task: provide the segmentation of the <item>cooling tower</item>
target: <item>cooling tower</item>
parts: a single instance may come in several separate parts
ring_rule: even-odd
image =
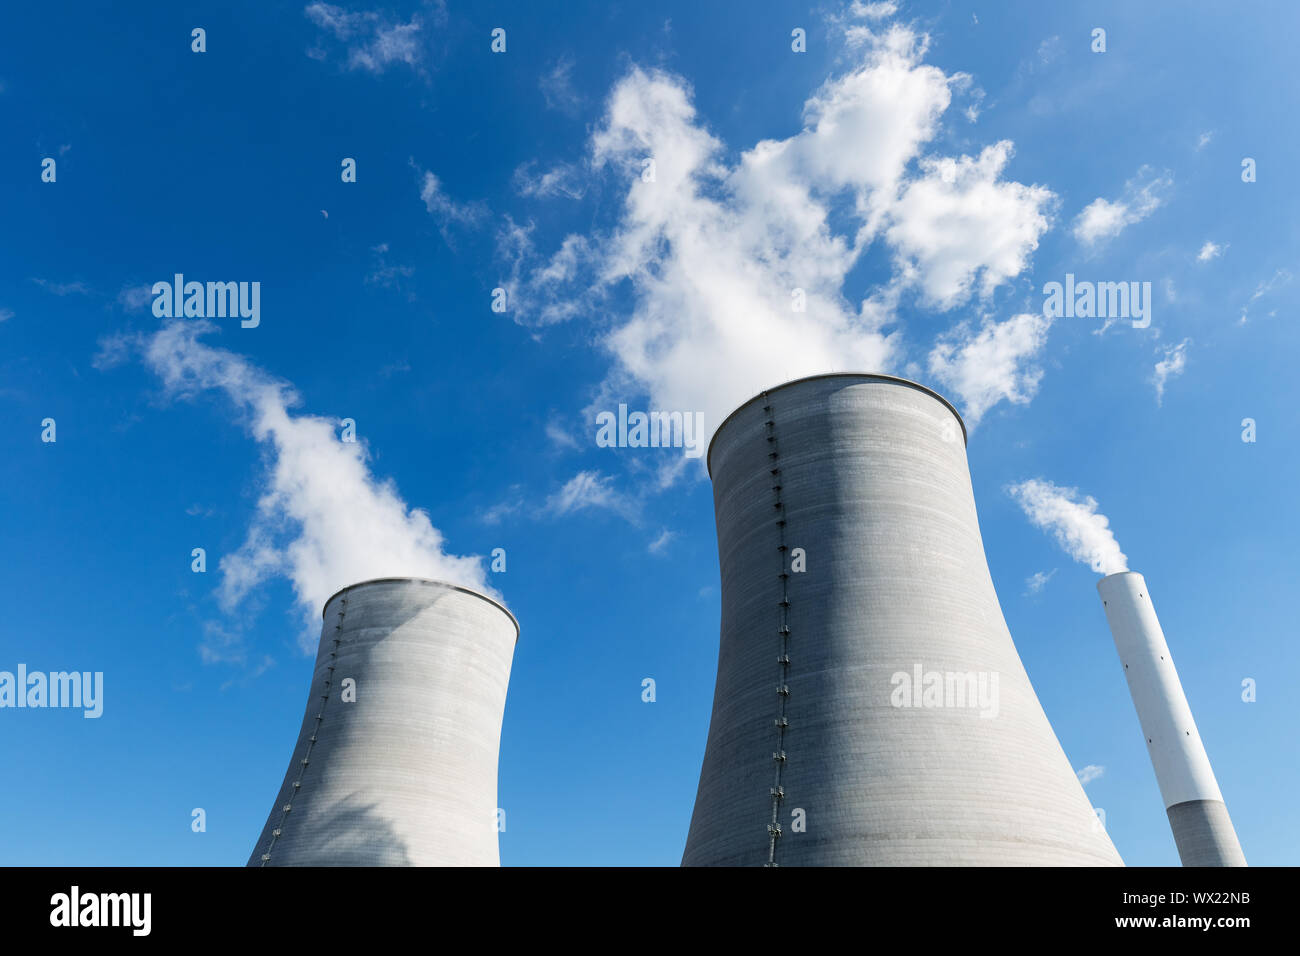
[[[338,591],[324,606],[322,634],[301,729],[278,796],[248,866],[403,865],[498,866],[499,860],[496,814],[498,753],[504,706],[519,624],[498,602],[466,588],[416,578],[370,580]]]
[[[1247,865],[1188,704],[1142,574],[1126,571],[1105,576],[1097,585],[1144,736],[1183,866],[1243,866]]]
[[[720,650],[712,716],[683,865],[1122,865],[1037,700],[1002,615],[983,550],[966,456],[964,424],[949,402],[924,386],[884,375],[836,374],[791,381],[748,401],[723,422],[710,444],[708,461],[714,494],[721,580]]]

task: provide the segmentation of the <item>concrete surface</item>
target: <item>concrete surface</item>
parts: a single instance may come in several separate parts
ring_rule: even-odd
[[[1183,866],[1243,866],[1247,864],[1232,826],[1219,787],[1184,692],[1143,575],[1131,570],[1102,577],[1097,586],[1136,710]]]
[[[1004,621],[985,558],[966,459],[964,428],[950,404],[926,388],[886,376],[832,374],[778,386],[746,403],[720,426],[710,449],[720,564],[722,620],[713,712],[683,865],[1120,865],[1121,861],[1101,826],[1034,693]],[[996,707],[969,706],[966,699],[939,694],[939,706],[894,706],[918,665],[923,673],[983,675]],[[794,548],[804,548],[806,571],[793,571]]]
[[[324,607],[322,635],[301,728],[280,790],[247,865],[252,866],[498,866],[499,858],[496,816],[498,753],[504,706],[518,624],[497,602],[468,589],[417,579],[385,579],[357,584],[334,595]],[[355,681],[355,701],[344,701],[344,679]]]

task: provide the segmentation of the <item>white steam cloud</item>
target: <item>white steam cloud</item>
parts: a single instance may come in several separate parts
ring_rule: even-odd
[[[1050,190],[1001,179],[1014,151],[1010,141],[986,146],[975,157],[929,154],[943,114],[971,80],[923,62],[928,40],[908,27],[875,22],[892,12],[892,3],[857,4],[852,12],[866,22],[845,30],[854,65],[806,97],[801,131],[735,151],[726,147],[698,116],[688,82],[670,73],[633,67],[614,87],[590,140],[584,168],[592,175],[611,172],[625,194],[618,220],[609,230],[569,235],[549,257],[534,250],[532,225],[509,222],[499,235],[500,251],[512,270],[504,282],[517,322],[542,325],[598,314],[617,316],[599,339],[614,361],[593,409],[645,393],[654,407],[703,413],[710,432],[735,407],[764,388],[798,377],[833,371],[887,371],[905,364],[903,333],[891,329],[904,296],[942,313],[989,294],[1025,270],[1057,200]],[[960,324],[944,336],[943,372],[976,418],[998,400],[1029,401],[1040,373],[1020,367],[1043,344],[1046,328],[1017,316],[1002,333]],[[889,270],[878,284],[854,290],[848,281],[870,249]],[[973,367],[988,352],[999,362],[988,374]],[[631,290],[630,313],[620,297]]]
[[[1061,488],[1048,481],[1031,479],[1009,487],[1008,491],[1036,526],[1051,533],[1064,550],[1075,560],[1089,565],[1095,571],[1104,575],[1128,570],[1127,560],[1109,526],[1108,518],[1097,511],[1098,503],[1090,496],[1083,495],[1075,488]]]
[[[938,382],[961,397],[965,421],[973,427],[990,407],[1001,401],[1017,404],[1028,404],[1036,393],[1043,371],[1031,362],[1044,346],[1052,320],[1042,314],[1024,313],[1012,317],[1003,322],[985,321],[978,330],[962,325],[937,341],[929,356],[929,370]]]
[[[209,321],[171,322],[145,341],[145,362],[162,380],[170,396],[187,397],[208,390],[220,391],[246,417],[251,434],[268,449],[267,486],[259,501],[257,515],[241,548],[220,561],[223,577],[218,594],[224,607],[233,608],[249,591],[271,577],[284,576],[292,582],[307,625],[300,641],[305,651],[315,647],[322,605],[335,591],[359,581],[380,577],[424,577],[467,586],[492,594],[480,559],[446,554],[442,536],[424,511],[407,507],[391,480],[379,480],[367,468],[364,444],[340,441],[335,420],[288,411],[300,402],[292,388],[232,352],[198,341],[216,329]]]
[[[1074,237],[1087,246],[1095,246],[1116,236],[1128,226],[1144,220],[1163,204],[1173,184],[1172,178],[1168,173],[1158,174],[1149,166],[1142,166],[1137,175],[1126,183],[1122,198],[1112,201],[1100,196],[1087,206],[1076,218],[1073,231]]]

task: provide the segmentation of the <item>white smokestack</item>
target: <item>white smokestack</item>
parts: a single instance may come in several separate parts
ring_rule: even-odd
[[[1034,524],[1050,532],[1071,557],[1106,575],[1097,585],[1136,709],[1183,865],[1188,866],[1246,866],[1245,860],[1195,724],[1142,575],[1128,570],[1127,560],[1096,501],[1073,488],[1061,488],[1043,480],[1028,480],[1007,488]]]
[[[1183,866],[1243,866],[1247,865],[1188,704],[1142,574],[1124,570],[1101,579],[1097,586],[1139,719]]]

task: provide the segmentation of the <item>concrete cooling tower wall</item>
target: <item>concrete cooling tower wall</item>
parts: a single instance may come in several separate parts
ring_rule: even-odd
[[[248,862],[248,866],[341,865],[372,866],[422,865],[499,866],[496,818],[498,752],[505,700],[518,628],[515,618],[496,601],[468,589],[417,579],[382,579],[354,585],[333,596],[324,607],[322,634],[301,729],[278,796]]]
[[[713,711],[683,865],[1121,865],[1035,695],[1004,620],[986,562],[968,470],[964,426],[951,404],[925,387],[880,374],[823,375],[775,387],[744,404],[721,425],[710,447],[721,579],[720,647]]]

